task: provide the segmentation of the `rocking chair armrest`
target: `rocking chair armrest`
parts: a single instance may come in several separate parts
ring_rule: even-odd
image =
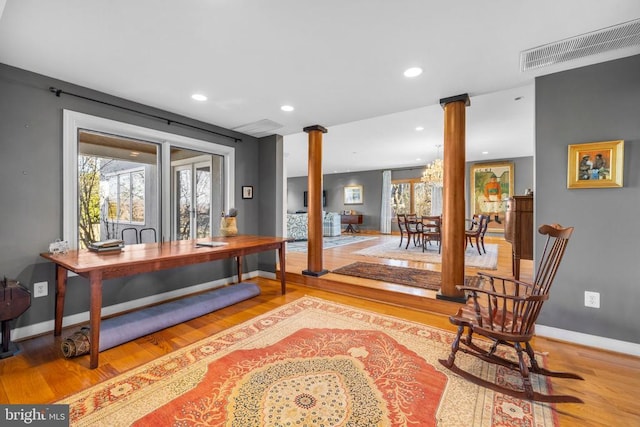
[[[523,317],[532,313],[527,307],[532,304],[536,305],[541,303],[549,298],[549,294],[535,295],[512,295],[491,291],[471,288],[472,295],[465,307],[460,309],[457,316],[460,323],[465,323],[469,326],[474,328],[478,327],[493,331],[501,331],[506,332],[508,328],[518,327],[523,324]],[[479,331],[478,331],[485,336],[492,337]]]
[[[464,291],[468,291],[472,293],[474,298],[477,298],[477,293],[488,295],[497,298],[502,298],[509,299],[515,301],[525,301],[530,297],[525,295],[514,295],[509,293],[505,293],[487,289],[478,288],[470,286],[456,286],[457,289]]]
[[[522,285],[527,287],[531,287],[532,285],[531,283],[519,280],[512,277],[502,276],[486,272],[477,272],[478,276],[490,279],[496,280],[507,281],[515,284]]]
[[[502,276],[490,273],[484,272],[479,272],[476,274],[482,278],[485,278],[489,280],[493,287],[494,281],[500,281],[504,284],[506,281],[515,285],[514,291],[519,294],[520,288],[521,287],[525,288],[525,293],[529,293],[527,291],[533,288],[533,284],[510,277]]]

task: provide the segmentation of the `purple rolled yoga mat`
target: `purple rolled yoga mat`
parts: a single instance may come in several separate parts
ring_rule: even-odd
[[[203,315],[253,297],[260,294],[260,289],[256,284],[248,282],[243,282],[215,289],[205,293],[184,298],[131,312],[101,321],[99,352],[134,339]],[[82,347],[83,352],[79,353],[80,346],[72,345],[75,333],[62,343],[63,352],[67,358],[88,353],[88,345]],[[89,333],[88,328],[84,328],[81,332],[88,337]],[[67,340],[71,340],[65,344]]]

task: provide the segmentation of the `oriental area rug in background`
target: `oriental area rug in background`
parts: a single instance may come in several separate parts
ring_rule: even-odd
[[[383,244],[370,247],[355,252],[353,254],[390,259],[405,260],[439,264],[443,262],[436,245],[427,246],[428,250],[423,251],[421,244],[417,246],[410,244],[405,250],[405,245],[399,246],[397,242],[389,241]],[[498,250],[498,244],[485,244],[486,254],[479,255],[476,247],[467,246],[465,253],[465,266],[482,269],[493,270],[497,270]]]
[[[107,381],[57,403],[69,404],[71,425],[104,426],[153,425],[271,426],[286,425],[329,426],[344,425],[368,427],[373,426],[556,426],[552,404],[532,402],[511,397],[475,385],[439,366],[438,359],[448,355],[453,333],[420,324],[310,297],[304,297]],[[472,356],[460,355],[457,363],[488,380],[506,383],[521,381],[506,368],[487,364]],[[546,378],[533,375],[535,391],[549,392],[551,385]]]
[[[331,249],[337,247],[358,243],[369,240],[376,239],[376,237],[370,236],[358,236],[345,234],[345,235],[330,237],[323,237],[323,249]],[[308,240],[301,240],[299,241],[288,242],[286,246],[288,252],[307,252],[308,244]]]
[[[363,262],[357,262],[332,270],[331,273],[339,274],[404,285],[433,290],[440,290],[441,284],[441,273],[428,270]],[[479,286],[479,276],[464,276],[465,286]]]

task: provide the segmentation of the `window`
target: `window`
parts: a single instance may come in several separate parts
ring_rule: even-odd
[[[145,177],[144,170],[135,170],[133,171],[124,171],[107,175],[107,179],[101,183],[101,187],[104,185],[107,189],[105,203],[107,210],[106,216],[109,220],[129,224],[144,224],[145,220]]]
[[[115,238],[123,238],[122,233],[126,230],[136,236],[142,228],[158,229],[160,215],[157,201],[158,164],[160,145],[152,142],[136,140],[117,135],[111,135],[85,129],[78,129],[78,181],[77,190],[79,207],[78,214],[78,243],[80,247],[85,247],[92,242]],[[137,240],[129,238],[126,243],[133,243]]]
[[[234,207],[234,178],[235,148],[226,146],[66,110],[64,114],[63,159],[63,236],[72,248],[85,247],[88,242],[120,237],[123,229],[132,227],[138,231],[143,228],[155,229],[159,241],[175,240],[179,234],[176,227],[171,226],[176,223],[175,200],[173,168],[177,162],[195,163],[193,158],[198,157],[196,186],[198,190],[194,218],[194,233],[188,236],[203,237],[217,233],[219,226],[213,219],[219,217],[208,213],[226,211]],[[206,165],[201,165],[204,158]]]
[[[391,192],[392,214],[394,218],[399,214],[407,214],[414,213],[419,216],[424,216],[431,215],[431,187],[422,182],[419,178],[414,179],[402,180],[396,180],[392,181]]]
[[[219,221],[220,213],[224,210],[219,199],[215,195],[221,193],[222,189],[219,177],[222,169],[222,157],[215,155],[204,155],[193,151],[181,156],[175,156],[171,163],[173,175],[173,205],[172,210],[174,214],[172,226],[174,231],[174,239],[179,240],[200,238],[211,235],[212,231],[217,234],[220,226]],[[210,215],[213,211],[217,215]]]

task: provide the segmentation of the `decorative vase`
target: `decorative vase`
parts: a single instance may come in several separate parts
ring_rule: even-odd
[[[236,236],[238,233],[236,217],[222,217],[220,225],[220,236]]]

